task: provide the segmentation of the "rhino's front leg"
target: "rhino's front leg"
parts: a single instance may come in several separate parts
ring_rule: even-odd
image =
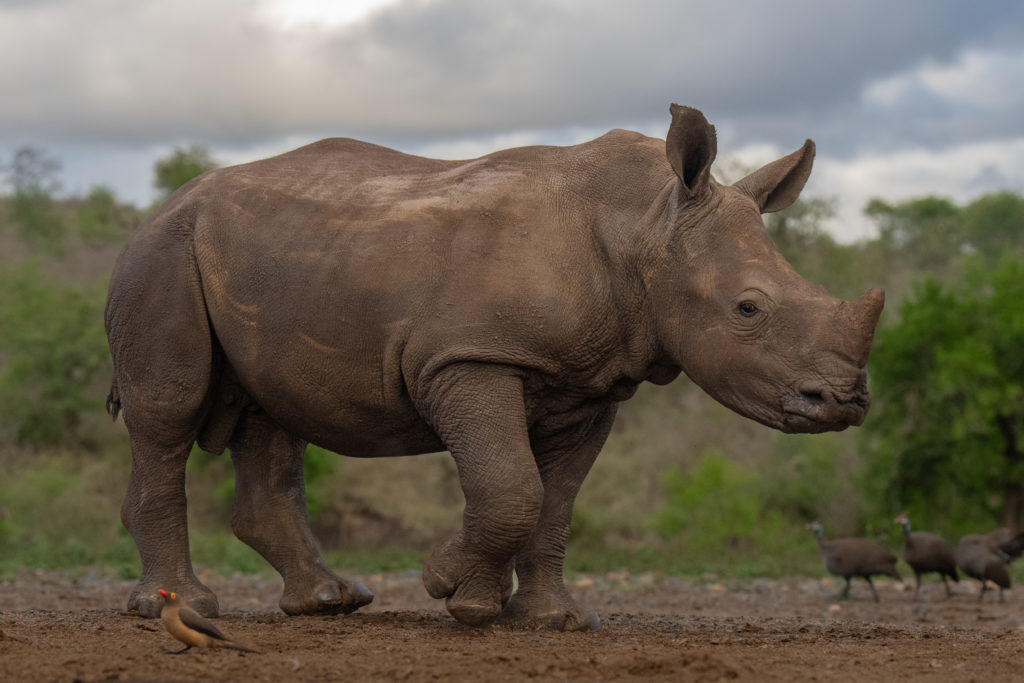
[[[320,556],[308,522],[303,475],[303,459],[306,443],[281,429],[264,412],[258,411],[244,413],[230,442],[230,447],[236,475],[232,527],[237,537],[257,551],[283,576],[285,586],[279,607],[288,614],[324,614],[349,613],[371,602],[374,595],[361,583],[343,579],[329,569]]]
[[[423,580],[428,593],[435,598],[445,598],[448,611],[460,622],[474,626],[488,625],[499,615],[511,592],[512,559],[523,547],[536,524],[543,493],[539,475],[528,438],[521,380],[514,369],[494,365],[465,363],[450,367],[437,376],[423,402],[423,409],[455,459],[466,502],[462,530],[436,549],[424,565]]]
[[[515,558],[515,569],[519,582],[518,590],[500,616],[499,624],[519,628],[565,630],[596,630],[600,628],[600,619],[597,614],[581,609],[569,594],[563,579],[563,565],[574,503],[580,487],[607,438],[616,413],[616,403],[610,403],[595,407],[571,428],[540,437],[534,447],[544,489],[543,505],[537,525],[526,546]]]

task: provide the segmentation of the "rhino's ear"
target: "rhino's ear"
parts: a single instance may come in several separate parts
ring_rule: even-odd
[[[735,183],[733,186],[753,198],[763,214],[783,210],[795,201],[803,188],[810,174],[815,153],[814,141],[807,139],[802,148],[763,167]]]
[[[666,139],[666,154],[669,162],[682,184],[682,189],[686,199],[691,199],[700,195],[708,189],[710,177],[710,170],[717,153],[717,142],[715,130],[699,110],[672,103],[670,107],[672,119]]]

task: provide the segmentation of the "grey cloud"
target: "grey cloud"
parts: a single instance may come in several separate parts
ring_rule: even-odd
[[[82,0],[62,3],[0,3],[0,92],[11,95],[0,111],[2,136],[147,143],[214,140],[237,145],[298,132],[350,135],[395,141],[484,136],[515,129],[619,126],[667,120],[667,103],[674,100],[700,107],[739,143],[763,138],[789,143],[819,133],[837,146],[849,144],[859,116],[860,94],[867,83],[928,60],[949,60],[966,47],[993,39],[1022,17],[1014,3],[935,0],[922,12],[920,4],[870,0],[850,4],[783,0],[774,3],[637,1],[605,4],[579,1],[409,0],[377,12],[364,22],[335,30],[278,31],[258,21],[244,0],[120,3]]]

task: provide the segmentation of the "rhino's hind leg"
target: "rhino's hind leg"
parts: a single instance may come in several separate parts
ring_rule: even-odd
[[[206,408],[211,369],[211,340],[198,276],[191,254],[191,243],[177,230],[129,242],[112,277],[105,319],[114,367],[112,397],[120,406],[130,438],[132,461],[130,482],[121,510],[122,522],[134,538],[142,563],[142,578],[129,596],[128,609],[147,617],[157,617],[163,604],[158,589],[177,592],[197,611],[206,616],[217,616],[217,597],[194,576],[189,553],[185,485],[185,466]]]
[[[519,588],[499,618],[499,624],[514,628],[544,629],[574,631],[601,629],[598,614],[582,610],[573,599],[564,585],[563,564],[574,502],[580,487],[604,443],[614,419],[615,408],[612,404],[571,430],[557,434],[555,439],[548,439],[550,450],[543,450],[544,443],[537,444],[537,460],[544,488],[543,506],[537,525],[528,543],[515,559],[515,570],[519,580]]]
[[[511,594],[512,559],[526,542],[536,522],[542,496],[541,484],[527,434],[521,379],[501,366],[473,366],[467,367],[451,366],[436,382],[437,392],[428,398],[432,422],[455,459],[466,501],[462,530],[436,548],[423,567],[423,581],[428,593],[435,598],[446,598],[447,609],[460,622],[473,626],[487,625],[497,617]]]
[[[284,431],[259,409],[254,406],[241,416],[230,443],[236,478],[232,522],[232,528],[237,537],[261,554],[284,578],[284,590],[279,605],[288,615],[349,613],[371,602],[374,595],[361,583],[340,578],[326,566],[318,551],[309,525],[306,507],[303,473],[303,457],[306,443]]]
[[[138,436],[134,431],[131,436],[133,463],[129,486],[122,507],[122,521],[133,537],[140,553],[143,575],[129,596],[127,609],[148,618],[159,617],[164,601],[156,592],[160,589],[177,592],[185,597],[187,604],[204,616],[215,617],[218,613],[218,602],[215,594],[198,580],[193,571],[189,553],[185,489],[185,464],[192,445],[191,441],[169,448]]]

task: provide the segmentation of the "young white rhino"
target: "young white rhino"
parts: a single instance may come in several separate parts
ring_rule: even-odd
[[[281,608],[289,614],[351,612],[373,599],[364,585],[338,577],[323,563],[308,525],[301,463],[307,442],[350,456],[371,457],[451,451],[466,499],[462,530],[436,549],[422,570],[426,589],[466,625],[500,623],[559,629],[597,628],[600,618],[576,604],[563,584],[562,567],[574,499],[611,426],[618,403],[631,397],[641,382],[668,383],[682,372],[736,412],[788,433],[839,430],[862,423],[869,405],[864,369],[884,296],[878,289],[845,303],[799,277],[770,242],[759,214],[783,209],[796,199],[812,168],[813,142],[727,187],[710,176],[716,150],[715,130],[696,109],[674,105],[666,142],[619,129],[578,146],[513,148],[468,161],[429,160],[349,139],[327,139],[274,158],[206,173],[177,192],[137,230],[116,262],[105,317],[115,372],[107,409],[122,413],[130,435],[134,466],[121,517],[140,550],[143,574],[127,606],[150,618],[160,614],[159,588],[176,591],[203,616],[218,613],[217,597],[192,573],[186,526],[185,463],[194,442],[217,454],[229,447],[237,475],[232,530],[277,568],[285,580]],[[511,595],[513,570],[520,588]]]

